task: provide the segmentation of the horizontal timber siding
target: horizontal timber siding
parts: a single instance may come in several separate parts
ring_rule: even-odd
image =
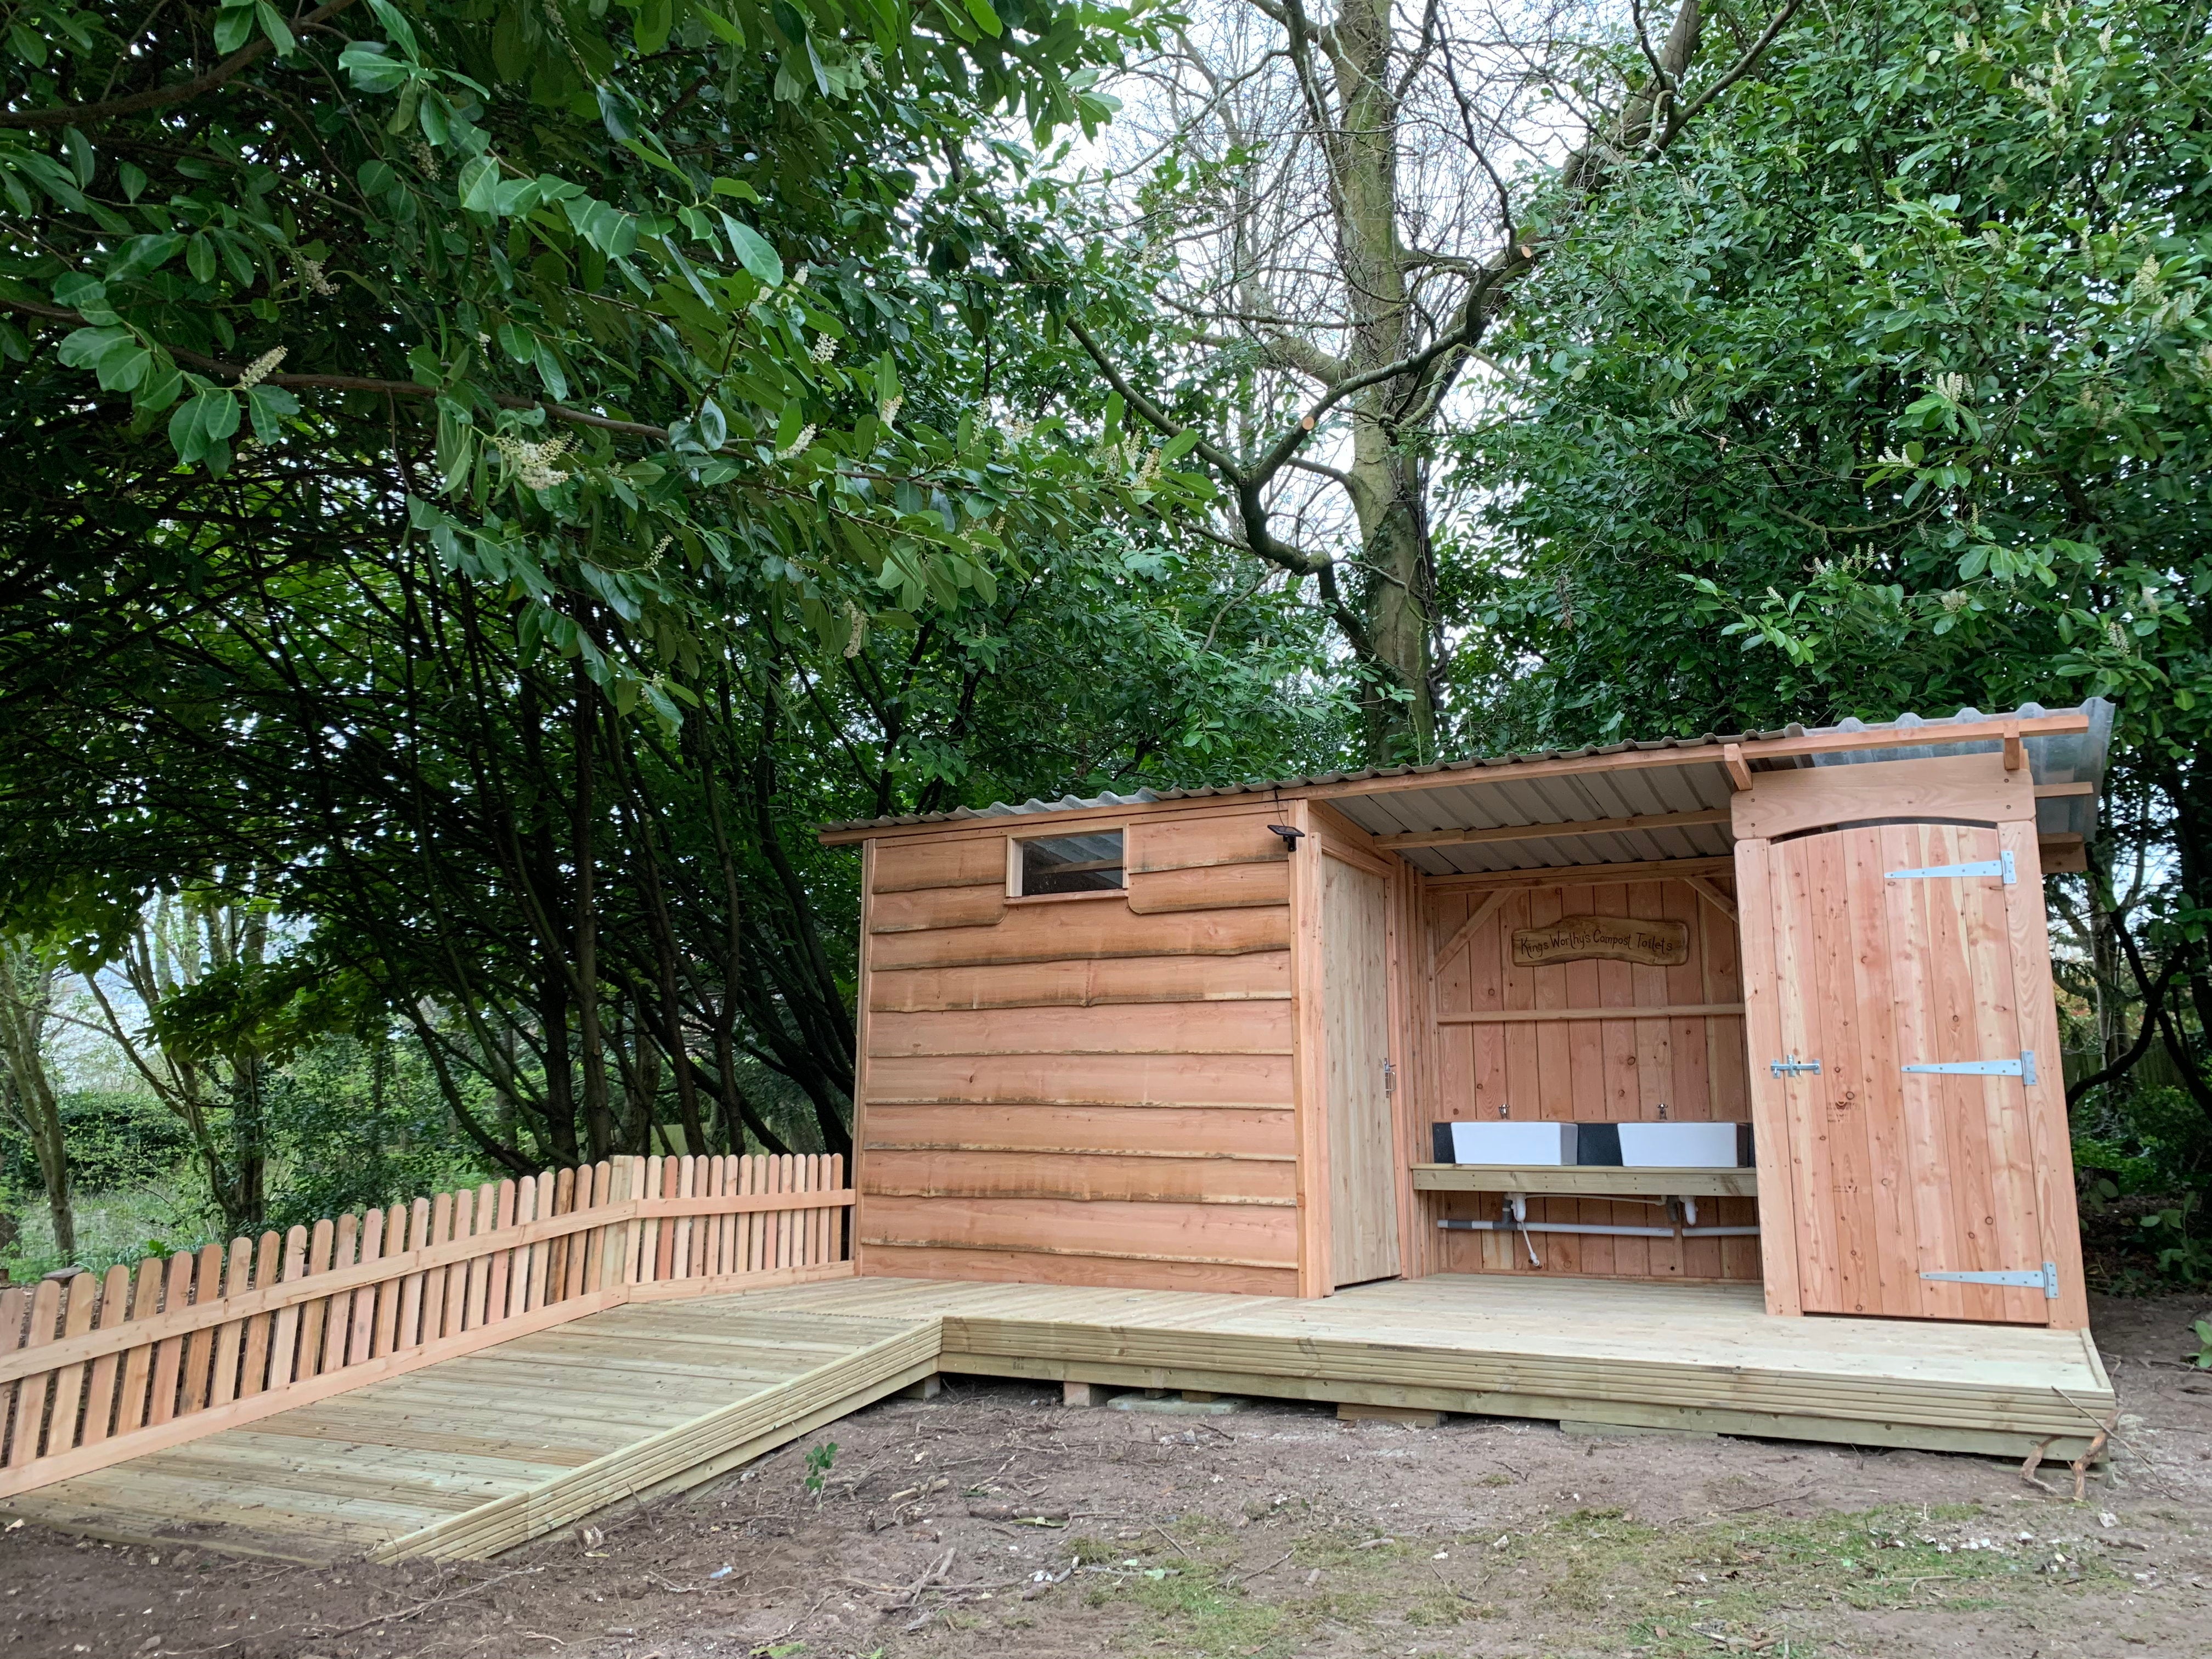
[[[1118,900],[1009,906],[991,927],[951,927],[940,932],[881,933],[873,942],[872,965],[877,969],[975,966],[1169,955],[1221,957],[1290,949],[1287,903],[1279,907],[1196,910],[1136,915]]]
[[[1093,960],[1034,962],[985,966],[895,969],[878,968],[871,977],[870,1009],[882,1013],[975,1008],[1024,1008],[1204,1001],[1290,1000],[1290,959],[1288,951],[1263,951],[1231,956],[1143,956]]]
[[[975,825],[874,848],[863,988],[866,1038],[854,1227],[864,1273],[1281,1294],[1296,1290],[1298,1179],[1292,1104],[1288,859],[1261,805],[1128,824],[1127,894],[1074,902],[1006,902],[1006,828]]]
[[[945,1148],[1074,1153],[1109,1152],[1143,1156],[1201,1157],[1292,1160],[1295,1156],[1294,1123],[1287,1108],[1189,1109],[1182,1108],[1037,1104],[871,1103],[865,1146],[874,1150]]]
[[[871,1022],[871,1054],[881,1058],[906,1055],[1113,1054],[1208,1054],[1288,1055],[1291,1045],[1291,1005],[1287,1000],[1232,1002],[1189,1001],[1142,1005],[1074,1006],[1054,1004],[1043,1018],[1029,1007],[879,1012]]]

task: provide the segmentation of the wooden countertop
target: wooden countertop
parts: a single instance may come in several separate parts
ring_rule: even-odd
[[[1660,1196],[1756,1196],[1758,1172],[1753,1168],[1625,1168],[1615,1166],[1491,1165],[1419,1164],[1411,1166],[1416,1190],[1571,1194],[1600,1197],[1613,1195]]]

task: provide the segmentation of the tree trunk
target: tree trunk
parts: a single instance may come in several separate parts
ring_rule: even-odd
[[[0,940],[0,1063],[5,1066],[7,1106],[32,1142],[52,1218],[56,1251],[66,1261],[73,1261],[76,1250],[73,1206],[66,1144],[58,1100],[44,1060],[44,1027],[52,1003],[52,966],[45,952],[27,939]]]
[[[597,951],[595,874],[595,742],[599,696],[579,660],[575,668],[572,721],[575,774],[572,845],[575,867],[573,915],[574,953],[583,1102],[592,1160],[598,1162],[616,1152],[616,1127],[610,1103],[599,1002]]]
[[[1361,690],[1370,759],[1379,764],[1434,759],[1435,716],[1431,671],[1433,583],[1429,568],[1425,504],[1413,445],[1422,434],[1401,424],[1422,398],[1418,377],[1400,376],[1371,386],[1352,398],[1351,497],[1358,524],[1361,569],[1352,596],[1364,632],[1369,682]],[[1335,240],[1350,314],[1341,369],[1348,378],[1370,373],[1404,359],[1417,343],[1405,250],[1399,235],[1398,130],[1401,114],[1392,66],[1394,33],[1391,0],[1346,0],[1319,40],[1334,84],[1335,114],[1328,140]]]

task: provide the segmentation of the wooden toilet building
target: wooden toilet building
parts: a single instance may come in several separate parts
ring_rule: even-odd
[[[1209,789],[1044,802],[828,827],[824,842],[860,845],[864,861],[854,1243],[862,1275],[1322,1297],[1349,1284],[1451,1273],[1763,1285],[1767,1310],[2083,1328],[2086,1311],[2041,877],[2082,866],[2111,711],[2084,707],[1645,743]]]
[[[712,1477],[941,1372],[1060,1386],[1073,1407],[1121,1389],[1302,1401],[1413,1425],[1461,1413],[1551,1421],[1589,1433],[1687,1431],[2085,1462],[2110,1443],[2120,1406],[2087,1327],[2041,877],[2082,865],[2111,718],[2089,705],[1662,742],[830,827],[864,860],[854,1169],[831,1157],[623,1156],[0,1291],[0,1513],[115,1540],[321,1561],[479,1555]]]

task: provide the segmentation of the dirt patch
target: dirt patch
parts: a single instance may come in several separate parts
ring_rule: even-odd
[[[1989,1460],[1715,1437],[1589,1437],[1512,1419],[1459,1419],[1432,1431],[1336,1421],[1325,1407],[1268,1404],[1216,1419],[1066,1409],[1042,1386],[955,1378],[935,1401],[890,1401],[705,1488],[483,1562],[308,1569],[79,1540],[20,1524],[0,1534],[0,1655],[172,1659],[1042,1659],[1117,1654],[1281,1659],[1294,1656],[1867,1655],[1964,1651],[1991,1659],[2212,1653],[2212,1379],[2180,1358],[2203,1298],[2100,1303],[2097,1330],[2126,1412],[2118,1458],[2078,1505],[2063,1467],[2031,1489],[2014,1466]]]

